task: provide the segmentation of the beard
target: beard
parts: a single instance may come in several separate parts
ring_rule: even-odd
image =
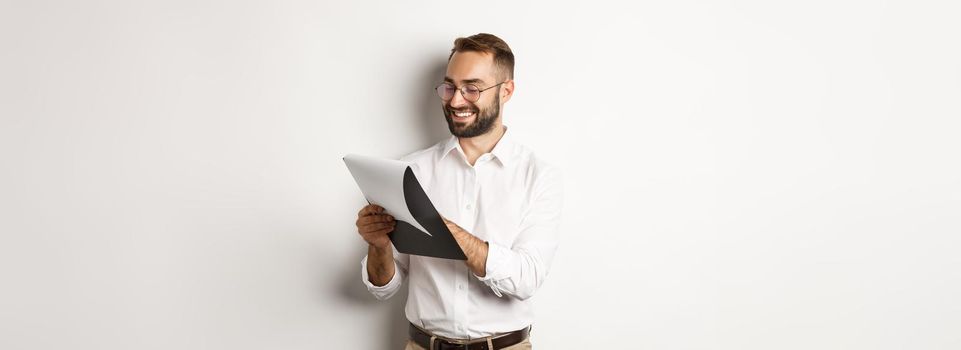
[[[472,104],[468,107],[460,111],[469,110],[475,112],[475,120],[469,124],[454,121],[452,116],[453,112],[448,102],[444,104],[443,111],[451,133],[453,135],[460,138],[470,138],[482,135],[488,133],[493,129],[495,122],[499,117],[499,94],[496,94],[493,103],[486,108],[482,109],[477,108]]]

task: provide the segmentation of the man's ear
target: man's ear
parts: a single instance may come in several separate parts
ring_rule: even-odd
[[[504,89],[500,89],[501,96],[500,98],[503,103],[505,103],[511,99],[515,87],[513,78],[505,81],[506,82],[502,85]]]

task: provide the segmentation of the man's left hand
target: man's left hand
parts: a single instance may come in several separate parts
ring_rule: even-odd
[[[477,276],[482,277],[486,275],[486,264],[489,246],[486,242],[471,234],[455,223],[447,219],[442,217],[445,224],[467,257],[467,265]]]

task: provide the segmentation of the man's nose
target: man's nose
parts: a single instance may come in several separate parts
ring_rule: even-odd
[[[452,98],[449,103],[452,108],[457,108],[462,107],[468,105],[468,101],[463,97],[463,93],[459,90],[461,89],[456,89],[454,94]]]

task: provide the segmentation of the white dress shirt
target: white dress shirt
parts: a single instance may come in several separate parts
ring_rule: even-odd
[[[530,298],[545,280],[558,245],[558,232],[562,198],[562,187],[558,171],[538,158],[527,148],[516,143],[506,131],[491,152],[482,155],[473,166],[468,163],[456,136],[404,157],[440,214],[489,244],[485,278],[474,275],[464,261],[433,258],[399,253],[394,249],[395,275],[386,285],[378,287],[370,283],[367,272],[367,256],[362,260],[362,278],[369,291],[378,299],[387,299],[397,292],[405,278],[409,278],[409,290],[405,313],[409,321],[439,336],[462,339],[475,339],[521,329],[533,323],[533,317]]]

